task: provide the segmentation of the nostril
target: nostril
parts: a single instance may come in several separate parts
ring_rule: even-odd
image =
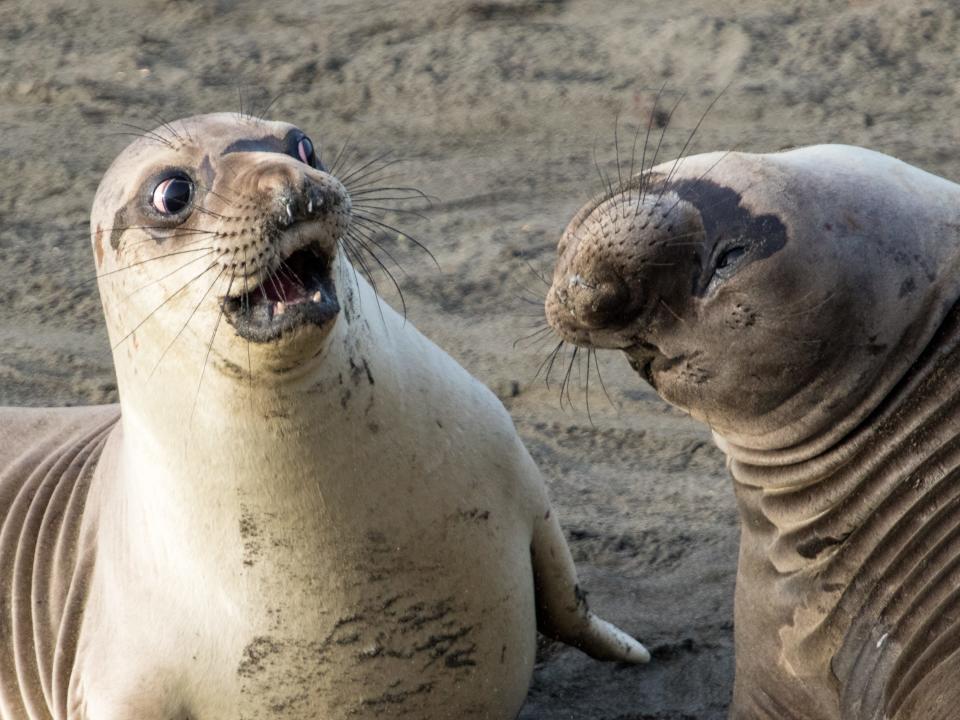
[[[613,275],[600,279],[586,280],[578,275],[570,278],[570,297],[573,306],[571,309],[584,325],[596,329],[617,326],[627,319],[631,298],[630,287],[618,276]]]
[[[312,219],[317,217],[326,210],[327,201],[324,194],[320,187],[314,184],[310,184],[304,193],[305,199],[305,208],[306,216]]]

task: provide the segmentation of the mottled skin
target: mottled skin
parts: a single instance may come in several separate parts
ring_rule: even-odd
[[[645,662],[643,646],[587,610],[565,542],[540,477],[503,407],[491,393],[377,298],[344,257],[337,241],[352,221],[351,197],[332,174],[296,159],[296,128],[230,114],[180,120],[131,145],[110,167],[94,200],[91,226],[106,320],[114,351],[121,405],[78,409],[0,409],[0,717],[6,720],[186,720],[392,718],[514,718],[523,701],[533,669],[536,627],[599,658]],[[315,247],[318,267],[330,264],[309,322],[298,322],[268,340],[270,324],[241,333],[239,316],[225,311],[235,294],[256,288],[287,257],[288,265],[271,283],[298,271],[291,252]],[[193,205],[173,218],[151,210],[151,192],[173,167],[194,180]]]
[[[564,338],[581,346],[619,349],[663,398],[709,425],[727,457],[743,521],[735,607],[736,677],[731,718],[791,720],[946,720],[960,716],[960,418],[960,186],[878,153],[846,146],[818,146],[770,155],[712,153],[658,166],[584,207],[564,233],[546,309],[549,321]]]

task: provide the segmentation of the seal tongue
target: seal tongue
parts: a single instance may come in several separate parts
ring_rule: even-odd
[[[285,272],[279,272],[274,274],[272,278],[259,286],[263,298],[271,302],[282,302],[290,304],[307,300],[307,292],[303,281]]]
[[[263,298],[273,303],[280,302],[287,304],[293,304],[306,301],[310,298],[312,291],[308,289],[316,284],[314,280],[318,273],[318,260],[314,253],[308,250],[302,250],[295,253],[285,260],[279,269],[274,272],[266,282],[262,282],[259,289]]]

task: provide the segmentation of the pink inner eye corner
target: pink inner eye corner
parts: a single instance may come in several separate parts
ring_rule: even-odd
[[[298,153],[301,161],[307,164],[312,164],[312,158],[314,150],[312,143],[308,138],[305,137],[300,139],[298,146]]]

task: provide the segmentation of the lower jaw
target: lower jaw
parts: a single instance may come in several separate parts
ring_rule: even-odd
[[[324,283],[319,302],[308,300],[286,304],[282,314],[275,314],[262,307],[251,309],[246,312],[242,309],[235,312],[225,311],[225,318],[241,338],[253,343],[268,344],[281,341],[285,335],[289,335],[301,328],[308,326],[323,328],[331,324],[340,313],[340,305],[331,283]]]

